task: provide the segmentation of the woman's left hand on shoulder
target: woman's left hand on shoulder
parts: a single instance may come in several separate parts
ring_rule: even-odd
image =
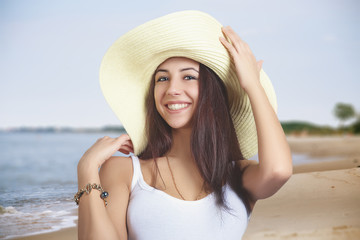
[[[259,84],[260,75],[260,71],[262,66],[263,60],[257,61],[250,48],[248,44],[241,39],[233,29],[229,26],[225,27],[221,27],[224,34],[228,39],[227,41],[224,37],[220,37],[220,41],[229,52],[234,62],[236,69],[237,76],[239,80],[241,87],[246,91],[252,87]]]

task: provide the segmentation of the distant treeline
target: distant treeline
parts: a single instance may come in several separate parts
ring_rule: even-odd
[[[349,125],[336,128],[328,126],[322,126],[307,122],[299,121],[291,121],[287,122],[280,122],[286,135],[321,135],[346,134],[360,134],[360,121],[356,121],[355,123]],[[124,126],[106,126],[98,128],[83,128],[61,127],[20,127],[0,130],[0,132],[14,132],[47,133],[86,133],[109,132],[125,132]]]
[[[281,122],[281,124],[286,135],[326,135],[347,134],[360,134],[360,121],[356,121],[356,122],[347,126],[344,126],[336,128],[328,126],[322,126],[314,124],[308,122],[296,121],[291,121],[287,122]]]

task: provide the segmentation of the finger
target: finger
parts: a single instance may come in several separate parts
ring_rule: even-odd
[[[222,28],[223,33],[228,37],[231,43],[235,48],[236,50],[240,50],[241,48],[245,47],[246,50],[246,44],[234,30],[229,26]]]
[[[132,146],[133,144],[131,140],[132,139],[126,139],[128,140],[124,140],[120,143],[123,145],[127,145]]]
[[[222,31],[225,37],[224,40],[225,38],[226,43],[228,43],[228,48],[227,46],[228,50],[230,45],[232,47],[236,50],[234,51],[237,51],[236,47],[237,48],[239,47],[231,33],[225,28],[223,26]]]
[[[119,144],[122,144],[123,142],[131,140],[130,139],[130,138],[128,134],[124,134],[116,138],[115,137],[115,141]]]
[[[124,146],[125,146],[129,148],[133,148],[133,146],[131,142],[127,142],[123,144],[122,143],[121,147]]]
[[[119,148],[119,152],[120,152],[126,155],[130,154],[130,151],[129,151],[122,149],[120,150]]]
[[[233,57],[235,56],[237,52],[235,48],[223,37],[219,37],[220,42],[223,44],[223,45],[229,52]]]
[[[124,139],[125,140],[130,139],[129,135],[127,134],[123,134],[119,136],[115,139]]]
[[[257,63],[257,64],[258,69],[259,73],[262,68],[262,66],[264,61],[263,60],[259,60]]]
[[[128,154],[129,152],[133,152],[133,148],[128,146],[121,146],[121,148],[117,151],[121,151],[120,152]]]
[[[128,141],[123,142],[121,146],[120,147],[120,148],[125,147],[131,149],[133,149],[133,145],[131,140],[126,140]]]
[[[118,151],[123,152],[127,151],[125,152],[129,152],[133,151],[133,149],[129,147],[125,146],[122,146]]]
[[[240,37],[230,26],[225,26],[227,27],[222,27],[223,34],[224,32],[226,35],[227,36],[230,38],[232,38],[230,39],[236,41],[240,41],[244,42],[243,41]]]
[[[224,33],[230,38],[232,45],[234,45],[235,48],[237,52],[244,51],[249,52],[247,53],[253,54],[251,48],[250,50],[250,46],[234,31],[230,26],[226,26],[228,27],[223,28],[225,32]]]
[[[126,145],[132,148],[133,148],[133,144],[131,140],[128,140],[126,143]]]

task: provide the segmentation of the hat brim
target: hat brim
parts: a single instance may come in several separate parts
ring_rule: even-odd
[[[100,83],[102,91],[108,103],[125,128],[133,143],[134,149],[134,154],[139,155],[147,145],[145,130],[146,111],[145,106],[145,98],[153,73],[160,64],[170,57],[186,57],[201,63],[212,69],[224,82],[228,92],[230,111],[243,156],[249,158],[257,153],[257,136],[255,123],[248,97],[241,87],[237,78],[234,65],[228,52],[220,42],[218,37],[223,36],[221,29],[222,25],[217,20],[205,13],[197,11],[184,11],[174,13],[155,19],[137,27],[119,38],[107,51],[102,61],[100,69]],[[262,69],[260,75],[260,81],[274,110],[277,111],[277,105],[275,92],[269,78]]]

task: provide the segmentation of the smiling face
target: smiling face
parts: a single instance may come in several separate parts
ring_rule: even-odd
[[[192,124],[192,118],[197,105],[199,92],[199,63],[190,59],[179,57],[169,58],[161,64],[159,66],[155,72],[155,84],[154,93],[156,109],[162,117],[172,129],[191,128]]]

